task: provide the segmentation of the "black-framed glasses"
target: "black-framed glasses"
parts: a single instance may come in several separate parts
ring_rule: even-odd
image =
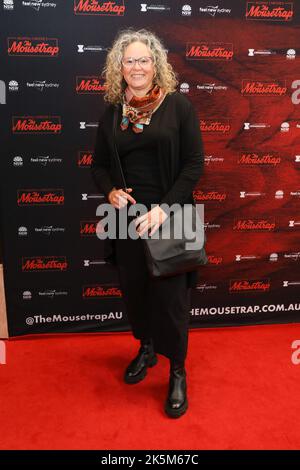
[[[153,58],[149,56],[144,56],[137,59],[136,59],[132,57],[123,58],[122,60],[122,64],[125,68],[129,69],[133,67],[137,61],[142,68],[146,68],[148,67],[152,64],[153,60]]]

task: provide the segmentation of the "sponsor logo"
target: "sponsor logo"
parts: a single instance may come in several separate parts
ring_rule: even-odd
[[[88,128],[97,128],[98,126],[98,122],[94,122],[88,123],[84,121],[80,121],[79,124],[79,128],[80,130],[84,130]]]
[[[30,159],[30,163],[39,164],[42,166],[46,166],[50,164],[57,163],[62,163],[62,159],[60,158],[52,157],[52,158],[48,155],[46,155],[44,156],[31,157]]]
[[[78,44],[77,47],[77,52],[79,53],[83,53],[88,51],[89,52],[100,52],[107,51],[107,48],[102,47],[104,46],[94,45],[86,46],[82,44]]]
[[[270,287],[270,280],[268,279],[254,280],[249,280],[241,279],[239,280],[230,280],[229,291],[230,293],[243,292],[254,292],[252,291],[260,292],[264,292],[269,291]]]
[[[182,16],[191,16],[192,12],[192,9],[190,5],[188,4],[186,4],[182,6]]]
[[[26,38],[21,37],[19,38],[8,38],[8,55],[19,56],[29,56],[50,57],[54,57],[58,56],[59,52],[58,39],[54,38]]]
[[[58,297],[66,296],[68,295],[68,291],[62,291],[55,289],[48,289],[43,291],[39,290],[35,292],[35,296],[40,297],[43,299],[50,299],[52,300]],[[23,292],[22,296],[23,300],[32,300],[33,296],[33,295],[32,291],[23,291]]]
[[[65,256],[36,256],[32,257],[22,257],[22,271],[26,272],[47,271],[63,271],[67,270],[68,266],[67,261]]]
[[[284,254],[284,258],[286,259],[290,259],[294,261],[299,261],[300,257],[300,252],[297,252],[293,253],[288,253]]]
[[[81,196],[81,200],[84,201],[88,201],[90,199],[103,199],[105,196],[102,194],[94,194],[82,193]]]
[[[215,157],[211,155],[205,155],[204,158],[205,165],[210,165],[211,163],[214,164],[218,163],[222,163],[224,162],[224,158],[222,157]]]
[[[9,91],[14,92],[14,91],[18,91],[19,89],[19,83],[15,80],[10,80],[8,85],[9,87]]]
[[[3,6],[4,10],[13,10],[14,8],[14,0],[3,0]]]
[[[256,129],[264,129],[270,127],[270,124],[264,123],[254,123],[252,124],[248,122],[244,122],[244,130],[249,130],[253,128]]]
[[[272,262],[277,262],[278,260],[278,254],[276,253],[271,253],[269,257],[269,261]]]
[[[83,262],[83,267],[88,267],[102,265],[106,264],[106,261],[104,260],[96,260],[84,259]]]
[[[275,218],[269,218],[267,219],[236,219],[234,222],[233,229],[235,230],[244,232],[245,231],[274,231],[276,227],[276,225]]]
[[[91,151],[79,151],[77,161],[78,167],[83,168],[88,168],[92,164],[93,156],[93,152]]]
[[[200,122],[200,128],[202,132],[206,132],[206,133],[210,132],[215,133],[223,133],[221,134],[228,133],[231,129],[231,125],[229,121],[229,119],[221,119],[217,120],[209,119],[201,119]]]
[[[203,83],[202,85],[198,84],[196,85],[197,90],[202,91],[209,92],[207,93],[212,94],[213,91],[225,91],[229,88],[225,85],[217,85],[214,83]]]
[[[284,81],[281,83],[273,81],[266,81],[256,80],[258,81],[250,80],[242,80],[242,87],[241,91],[242,95],[257,96],[280,96],[285,95],[287,91],[286,82]]]
[[[289,132],[290,128],[290,124],[287,122],[283,122],[282,124],[281,122],[280,131],[284,133],[285,133]]]
[[[25,7],[30,7],[37,11],[40,11],[41,6],[43,8],[47,7],[56,8],[56,3],[52,2],[44,2],[41,0],[33,0],[29,1],[23,0],[22,2],[22,6]]]
[[[231,13],[231,9],[225,8],[219,8],[219,6],[207,6],[205,7],[200,7],[199,10],[200,13],[208,14],[213,17],[214,17],[217,15],[225,14],[229,14]]]
[[[152,4],[148,5],[147,3],[141,3],[141,12],[154,11],[158,12],[165,11],[169,11],[170,9],[170,7],[165,5],[156,4]]]
[[[186,58],[189,60],[232,60],[233,54],[233,43],[216,43],[200,42],[198,43],[187,43],[186,48]]]
[[[300,285],[300,281],[288,281],[284,280],[283,283],[283,287],[295,286],[299,286]]]
[[[200,190],[193,190],[193,195],[195,199],[195,201],[214,201],[223,202],[227,199],[227,194],[223,192],[215,191],[209,191],[205,192]]]
[[[21,226],[18,229],[18,235],[21,237],[27,236],[28,234],[28,232],[27,227]]]
[[[46,89],[46,90],[53,89],[58,89],[60,85],[56,82],[46,82],[46,80],[35,80],[32,82],[27,82],[26,85],[29,89],[32,89],[37,91],[42,92]]]
[[[47,290],[38,292],[38,296],[44,298],[49,298],[53,300],[54,298],[59,297],[66,296],[68,295],[68,291],[58,291],[55,289],[49,289]]]
[[[277,155],[271,153],[257,152],[242,152],[238,159],[238,164],[245,165],[253,166],[258,165],[269,165],[276,166],[281,163],[281,157]]]
[[[64,205],[64,193],[63,189],[21,189],[17,191],[17,203],[19,206],[38,205]]]
[[[76,92],[79,94],[92,94],[90,93],[97,94],[103,93],[105,92],[105,88],[104,84],[100,81],[99,77],[94,76],[91,76],[87,77],[76,77]]]
[[[260,257],[255,255],[242,255],[238,254],[235,256],[235,260],[236,262],[247,261],[251,261],[256,259],[260,259]]]
[[[122,16],[124,16],[125,9],[124,0],[118,1],[111,1],[89,0],[74,0],[74,13],[78,15],[82,15],[86,14],[95,15],[93,14],[99,15]]]
[[[210,229],[219,229],[221,228],[221,224],[212,223],[208,222],[205,222],[204,226],[205,230]]]
[[[221,264],[222,264],[223,260],[223,257],[219,256],[209,255],[207,256],[209,265],[213,265],[217,266]]]
[[[190,89],[190,87],[188,83],[181,83],[180,88],[180,92],[185,94],[189,93]]]
[[[27,134],[58,134],[61,132],[62,128],[61,120],[60,116],[12,116],[12,132],[16,134],[24,133]]]
[[[32,299],[32,295],[31,291],[24,291],[23,294],[23,300],[30,300]]]
[[[80,221],[80,236],[92,236],[96,235],[96,228],[99,221],[100,220],[94,220],[90,221]]]
[[[29,163],[38,164],[42,166],[46,166],[50,164],[57,163],[62,163],[62,159],[61,158],[51,157],[48,155],[41,155],[34,157],[30,157]],[[13,159],[13,166],[16,167],[20,167],[24,165],[23,157],[19,156],[15,156]]]
[[[248,56],[250,57],[254,57],[255,55],[259,55],[263,56],[268,55],[275,55],[276,53],[275,51],[266,49],[265,50],[259,49],[249,48],[248,51]]]
[[[294,60],[296,57],[296,53],[295,49],[288,49],[286,54],[286,58],[289,60]]]
[[[264,1],[250,1],[246,3],[246,13],[245,15],[247,20],[259,20],[282,21],[290,21],[293,17],[293,2],[286,2]]]
[[[253,191],[253,192],[240,191],[240,198],[253,197],[258,197],[265,196],[265,193],[257,192]]]
[[[216,285],[212,285],[205,283],[201,284],[198,284],[195,288],[201,292],[205,291],[206,290],[216,290],[217,288],[217,286]]]
[[[287,225],[291,228],[294,228],[296,226],[300,226],[300,220],[298,221],[293,220],[289,220],[289,224]]]
[[[23,165],[23,158],[20,156],[15,156],[13,159],[13,166],[18,167],[24,166]]]
[[[90,299],[99,298],[103,298],[122,297],[122,294],[120,288],[115,286],[109,285],[101,285],[97,285],[83,286],[82,295],[83,298],[92,298]]]
[[[277,190],[275,193],[274,197],[276,198],[274,199],[282,199],[284,196],[284,191],[282,190]]]
[[[35,227],[34,230],[35,233],[44,235],[49,236],[53,234],[62,233],[66,232],[65,231],[65,227],[54,227],[53,225],[49,225],[47,226]]]

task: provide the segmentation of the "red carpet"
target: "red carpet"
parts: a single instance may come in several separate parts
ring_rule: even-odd
[[[127,385],[122,382],[123,370],[135,353],[137,344],[129,334],[44,336],[9,340],[7,344],[7,365],[0,365],[1,394],[0,449],[229,449],[300,449],[300,396],[299,392],[300,366],[291,362],[291,343],[300,337],[300,324],[291,324],[213,329],[191,331],[187,366],[190,407],[187,414],[178,420],[172,420],[164,415],[163,404],[167,391],[168,361],[160,355],[158,365],[149,371],[145,380],[139,384]]]

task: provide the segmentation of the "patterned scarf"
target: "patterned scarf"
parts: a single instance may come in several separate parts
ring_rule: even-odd
[[[128,87],[126,89],[123,96],[122,115],[122,120],[120,126],[122,130],[127,130],[130,121],[132,124],[132,128],[135,133],[142,133],[144,125],[149,125],[152,115],[160,105],[165,98],[166,94],[158,85],[154,85],[144,97],[137,97],[130,91]]]

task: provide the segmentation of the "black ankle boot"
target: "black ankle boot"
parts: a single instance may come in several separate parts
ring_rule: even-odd
[[[131,362],[126,369],[124,377],[124,381],[128,384],[134,384],[139,382],[144,379],[147,373],[147,368],[156,365],[158,360],[153,347],[152,341],[141,341],[141,346],[139,350],[138,354]]]
[[[169,387],[167,399],[165,405],[165,411],[169,417],[173,418],[177,418],[181,416],[186,412],[188,407],[187,394],[186,373],[185,368],[181,366],[182,367],[171,367],[170,370]]]

